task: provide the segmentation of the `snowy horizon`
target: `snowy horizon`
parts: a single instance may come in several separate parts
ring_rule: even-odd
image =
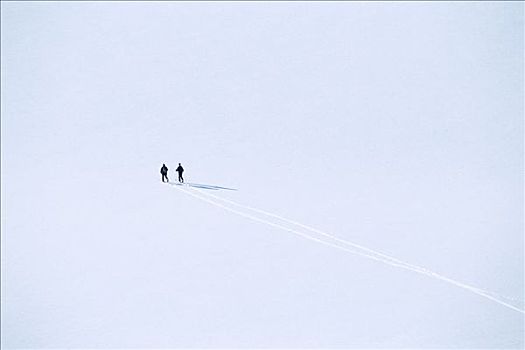
[[[379,348],[520,349],[524,348],[524,223],[523,188],[524,2],[75,2],[1,2],[1,113],[2,251],[1,346],[6,349],[37,348]],[[161,182],[161,164],[168,166],[169,185]],[[185,184],[177,184],[177,164],[183,165]]]

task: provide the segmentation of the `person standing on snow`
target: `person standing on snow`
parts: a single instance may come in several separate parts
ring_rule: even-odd
[[[169,183],[168,175],[167,177],[168,169],[164,163],[160,170],[160,172],[162,175],[162,182],[166,182],[164,180],[165,177],[167,183],[168,181]]]
[[[179,182],[183,183],[184,181],[182,174],[183,174],[184,170],[182,166],[181,167],[181,163],[179,163],[179,165],[176,170],[178,173],[178,178]]]

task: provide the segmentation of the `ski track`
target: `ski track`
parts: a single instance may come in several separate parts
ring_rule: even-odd
[[[303,224],[263,210],[238,203],[206,192],[190,186],[193,190],[198,192],[205,196],[211,197],[229,204],[255,212],[278,219],[285,222],[305,229],[312,232],[316,233],[352,247],[357,248],[387,259],[397,263],[403,265],[419,270],[423,273],[430,274],[437,274],[432,271],[423,267],[408,263],[388,255],[352,242],[347,240],[342,239],[335,236],[312,227]],[[519,303],[523,303],[522,300],[502,295],[479,288],[472,287],[483,293],[491,295],[497,298]]]
[[[516,300],[510,298],[504,297],[492,292],[486,291],[449,278],[424,268],[405,262],[401,260],[354,243],[341,239],[329,234],[302,224],[259,209],[243,205],[202,191],[194,188],[191,190],[186,190],[178,186],[173,187],[195,198],[256,222],[262,223],[279,229],[293,233],[307,239],[324,245],[351,253],[389,265],[438,279],[466,290],[525,315],[525,311],[500,299]],[[209,198],[216,199],[232,205],[265,215],[276,218],[283,221],[303,228],[334,240],[341,243],[366,251],[367,253],[351,249],[313,237],[297,230],[274,223],[234,209]],[[193,194],[192,190],[198,192]]]

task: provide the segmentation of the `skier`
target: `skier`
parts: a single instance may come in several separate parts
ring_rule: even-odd
[[[167,177],[168,169],[164,163],[160,170],[160,172],[162,175],[162,182],[166,182],[164,180],[165,177],[167,183],[168,181],[169,183],[168,175]]]
[[[176,170],[178,173],[178,178],[179,182],[183,183],[184,181],[183,177],[182,176],[182,175],[184,171],[183,166],[182,168],[181,163],[179,163],[179,165]]]

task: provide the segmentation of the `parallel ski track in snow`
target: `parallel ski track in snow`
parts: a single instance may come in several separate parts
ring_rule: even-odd
[[[305,229],[329,238],[349,246],[360,249],[392,261],[398,264],[401,264],[413,269],[420,270],[421,273],[428,274],[434,274],[434,272],[418,265],[411,264],[375,250],[366,247],[347,240],[342,239],[335,236],[312,227],[263,210],[238,203],[200,190],[192,187],[193,190],[198,192],[205,196],[211,197],[226,203],[255,212],[278,219],[285,222]],[[479,288],[474,288],[479,291],[497,298],[515,302],[522,302],[522,300],[501,295]]]
[[[525,315],[525,310],[519,308],[502,300],[503,299],[516,301],[516,299],[508,298],[452,279],[422,267],[408,263],[388,255],[343,239],[337,237],[322,231],[266,211],[240,204],[230,200],[219,197],[191,187],[191,190],[187,190],[176,184],[175,188],[195,198],[256,222],[262,223],[282,230],[290,232],[312,241],[334,248],[341,250],[399,268],[404,269],[443,281],[476,294]],[[271,222],[235,209],[220,203],[216,200],[241,208],[264,215],[278,219],[289,224],[295,225],[304,229],[318,234],[338,242],[361,250],[361,251],[348,248],[337,244],[331,243],[285,226]]]

